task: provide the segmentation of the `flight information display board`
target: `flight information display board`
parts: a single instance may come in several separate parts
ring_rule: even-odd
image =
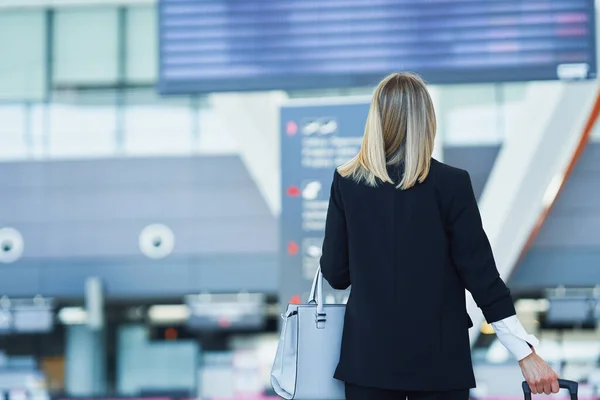
[[[282,204],[280,220],[280,274],[279,297],[280,303],[284,307],[290,302],[306,302],[313,277],[319,266],[331,185],[335,168],[357,155],[361,145],[363,131],[369,108],[369,101],[343,104],[305,103],[291,103],[281,109],[281,164]],[[343,291],[336,291],[325,285],[325,301],[331,303],[341,303],[346,301],[348,293]]]
[[[596,78],[594,0],[233,0],[161,0],[159,5],[160,63],[159,90],[163,93],[186,93],[215,91],[326,88],[372,85],[392,71],[415,71],[431,83],[485,82]]]

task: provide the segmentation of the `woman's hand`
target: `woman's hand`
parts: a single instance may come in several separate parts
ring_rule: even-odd
[[[532,354],[523,359],[519,362],[523,375],[528,384],[533,394],[540,394],[544,393],[548,395],[552,393],[558,393],[559,389],[558,376],[544,360],[536,354],[534,349]]]

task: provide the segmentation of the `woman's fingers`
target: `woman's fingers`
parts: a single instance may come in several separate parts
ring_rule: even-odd
[[[552,392],[552,378],[548,378],[544,380],[544,392],[546,395],[550,395]]]
[[[551,385],[552,391],[552,393],[557,393],[559,392],[560,388],[558,380],[558,376],[555,374],[554,378]]]
[[[528,383],[528,384],[532,394],[537,394],[537,391],[535,383],[529,382]]]
[[[544,392],[544,386],[543,381],[539,380],[536,383],[537,394],[543,394]]]

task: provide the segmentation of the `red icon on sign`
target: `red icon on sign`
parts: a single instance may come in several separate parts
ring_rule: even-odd
[[[301,193],[301,191],[299,187],[295,186],[290,186],[287,190],[286,192],[288,196],[293,197],[298,197]]]
[[[298,125],[293,121],[288,121],[286,125],[286,132],[288,136],[293,136],[297,133],[298,129]]]
[[[288,244],[287,249],[289,255],[295,255],[297,254],[299,250],[299,246],[296,242],[292,241],[291,240]]]

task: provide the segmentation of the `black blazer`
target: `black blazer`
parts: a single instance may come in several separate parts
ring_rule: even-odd
[[[334,172],[321,261],[323,275],[334,289],[345,289],[352,285],[346,312],[340,360],[334,378],[357,385],[377,388],[421,391],[442,391],[475,387],[469,344],[468,329],[473,325],[466,311],[465,289],[469,290],[488,321],[494,322],[516,314],[509,290],[499,276],[490,245],[484,230],[468,172],[433,160],[426,181],[408,190],[400,190],[388,183],[373,187],[359,184]],[[393,180],[399,182],[402,172],[402,166],[388,168]]]

